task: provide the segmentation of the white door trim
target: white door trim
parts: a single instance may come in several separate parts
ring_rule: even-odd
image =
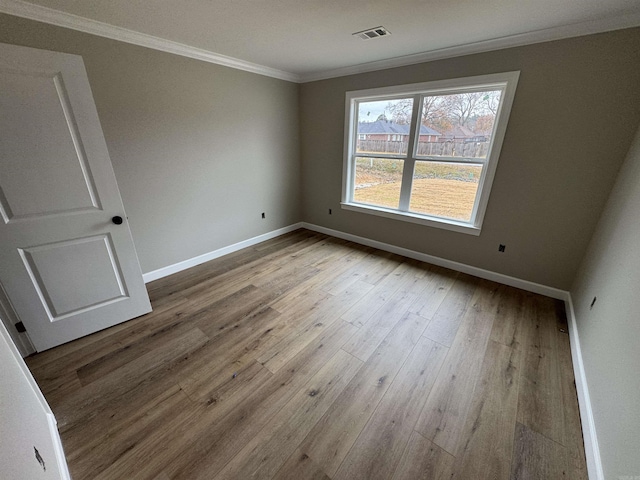
[[[62,444],[57,427],[57,422],[54,415],[35,380],[21,356],[8,331],[4,326],[5,318],[0,316],[0,335],[2,338],[0,342],[0,348],[4,348],[1,344],[6,342],[10,352],[18,366],[25,381],[27,383],[46,417],[52,445],[54,457],[59,475],[60,480],[71,480]],[[10,445],[14,443],[10,432],[3,432],[3,437]],[[12,411],[4,412],[3,410],[2,415],[10,415]],[[14,406],[13,404],[3,405],[10,409]],[[9,465],[2,465],[2,468],[9,468]],[[4,368],[10,368],[7,364]]]
[[[3,288],[0,284],[0,319],[8,332],[15,346],[23,358],[36,352],[36,350],[26,332],[20,334],[14,326],[20,321]]]

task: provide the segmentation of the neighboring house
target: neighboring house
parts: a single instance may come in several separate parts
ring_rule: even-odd
[[[358,125],[358,140],[374,140],[392,142],[407,142],[409,134],[409,125],[399,124],[388,120],[380,119],[373,122],[360,122]],[[422,125],[420,131],[419,142],[437,142],[439,138],[442,134],[428,127]]]
[[[440,141],[453,141],[476,142],[484,142],[488,141],[490,136],[491,132],[475,132],[465,126],[455,126],[453,129],[444,134],[440,137]]]

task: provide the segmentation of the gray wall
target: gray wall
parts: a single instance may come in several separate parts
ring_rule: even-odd
[[[599,444],[606,479],[633,478],[640,476],[640,459],[638,455],[640,424],[640,414],[638,410],[640,391],[640,349],[637,344],[640,337],[640,221],[640,130],[621,170],[571,291]],[[590,305],[594,297],[598,299],[591,310]]]
[[[503,50],[304,84],[301,88],[301,122],[304,216],[305,221],[565,290],[569,288],[640,119],[640,28]],[[507,71],[520,70],[521,75],[481,235],[478,237],[340,209],[343,156],[345,91]],[[507,244],[506,254],[498,254],[498,243]]]
[[[143,271],[147,272],[301,221],[298,103],[299,86],[292,83],[181,57],[40,23],[0,14],[0,42],[77,54],[83,57]],[[266,212],[266,220],[261,219],[261,212]]]

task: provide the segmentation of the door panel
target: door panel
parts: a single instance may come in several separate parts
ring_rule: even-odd
[[[87,309],[103,306],[112,302],[124,300],[128,298],[123,279],[116,262],[111,241],[109,235],[101,235],[20,250],[23,262],[47,312],[50,321],[56,321]],[[63,283],[58,279],[67,279]]]
[[[149,312],[151,308],[127,221],[118,226],[111,222],[113,216],[126,217],[81,57],[71,55],[0,44],[0,217],[0,280],[37,350],[43,350]]]
[[[3,113],[0,123],[3,141],[0,145],[0,167],[2,174],[0,186],[3,215],[7,221],[29,217],[98,207],[97,195],[90,179],[90,173],[65,90],[61,74],[2,71],[0,75],[0,90],[14,94],[0,96],[0,109]],[[51,189],[52,184],[60,187]]]

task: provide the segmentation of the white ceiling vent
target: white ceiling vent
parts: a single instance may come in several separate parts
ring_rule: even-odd
[[[390,32],[382,26],[377,27],[354,33],[351,35],[357,36],[364,40],[368,40],[371,39],[390,35]]]

